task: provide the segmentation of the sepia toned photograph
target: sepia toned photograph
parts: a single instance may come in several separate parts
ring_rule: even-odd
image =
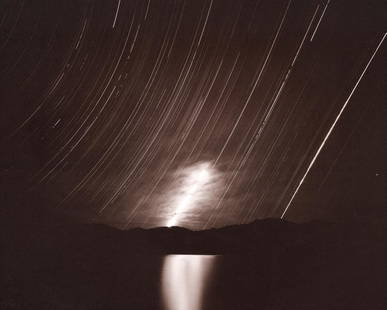
[[[387,2],[383,0],[0,0],[0,310],[387,310],[387,203],[386,194],[387,134]]]

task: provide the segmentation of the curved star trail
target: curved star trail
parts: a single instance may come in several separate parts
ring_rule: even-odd
[[[384,141],[385,97],[383,90],[387,10],[383,1],[360,3],[330,0],[312,1],[155,0],[79,1],[10,1],[3,1],[0,7],[0,46],[2,175],[6,204],[42,205],[92,221],[104,222],[119,227],[178,225],[199,229],[251,221],[255,219],[274,217],[295,220],[379,215],[385,200],[382,188],[385,181]],[[189,182],[190,176],[200,175],[201,167],[207,167],[211,177]]]

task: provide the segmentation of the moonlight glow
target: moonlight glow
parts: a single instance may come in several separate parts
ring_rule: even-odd
[[[176,203],[175,210],[173,215],[168,221],[166,226],[169,227],[176,226],[179,219],[188,208],[193,207],[198,198],[200,194],[205,188],[207,184],[211,181],[212,177],[212,173],[210,165],[207,163],[200,165],[187,175],[186,180],[182,186],[181,193],[183,194],[176,199]]]

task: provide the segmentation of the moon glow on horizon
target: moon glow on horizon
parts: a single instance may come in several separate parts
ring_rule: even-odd
[[[191,169],[186,175],[178,191],[177,197],[175,197],[173,205],[174,209],[173,215],[168,221],[166,226],[169,227],[176,226],[178,223],[180,218],[184,217],[184,213],[191,208],[195,208],[195,203],[206,198],[207,195],[212,195],[208,189],[210,183],[214,177],[213,171],[214,169],[207,163],[203,163]]]

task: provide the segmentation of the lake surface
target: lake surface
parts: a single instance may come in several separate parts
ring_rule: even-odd
[[[382,260],[373,265],[367,261],[342,258],[337,263],[337,256],[328,257],[317,251],[314,259],[309,252],[289,252],[281,254],[261,251],[243,255],[234,254],[222,255],[162,255],[141,253],[129,255],[120,255],[121,252],[103,252],[104,257],[96,259],[92,255],[88,261],[74,255],[70,261],[67,256],[34,256],[40,259],[26,263],[24,255],[17,259],[13,256],[7,267],[2,269],[7,286],[3,286],[2,294],[6,297],[0,303],[0,309],[31,309],[132,310],[177,310],[242,310],[337,309],[385,309],[385,302],[381,298],[384,287],[384,275],[380,268]]]
[[[265,309],[270,293],[272,281],[271,276],[272,270],[262,258],[255,255],[133,255],[129,259],[122,257],[122,261],[113,265],[105,264],[99,267],[98,273],[90,274],[85,274],[77,279],[77,287],[72,282],[60,284],[65,290],[69,289],[72,291],[66,293],[66,303],[73,304],[80,300],[84,309],[154,309],[173,310],[256,309]]]

